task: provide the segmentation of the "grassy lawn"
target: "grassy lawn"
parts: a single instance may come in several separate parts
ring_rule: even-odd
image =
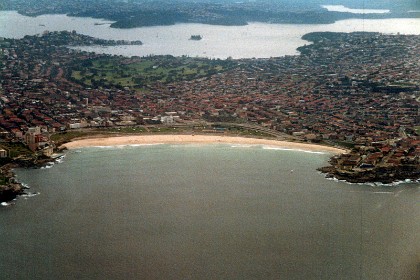
[[[185,127],[180,128],[168,127],[154,127],[156,128],[152,128],[148,131],[151,133],[181,133],[186,131],[190,129],[188,128],[183,128]]]
[[[65,131],[67,132],[63,132],[55,134],[54,133],[51,137],[51,140],[55,142],[58,145],[68,142],[75,138],[77,138],[89,136],[93,134],[93,132],[91,131]]]
[[[0,146],[0,148],[6,149],[9,153],[9,157],[12,158],[19,156],[19,155],[28,156],[33,154],[31,150],[27,147],[21,143],[13,143],[9,142],[11,143],[2,143]]]
[[[276,138],[276,137],[272,135],[267,133],[254,130],[250,129],[243,128],[239,127],[232,127],[228,129],[228,132],[231,134],[236,134],[240,136],[262,137],[265,138]]]
[[[98,129],[94,131],[99,132],[105,134],[109,133],[110,134],[120,133],[123,134],[134,134],[143,133],[147,131],[143,128],[135,127],[112,127],[114,128],[110,128]]]
[[[74,67],[71,76],[78,82],[87,86],[116,86],[129,87],[135,89],[140,89],[151,83],[157,82],[168,83],[183,80],[191,80],[218,73],[231,69],[237,65],[233,62],[224,60],[194,59],[185,57],[155,56],[157,57],[138,58],[102,57],[89,62],[84,61]]]
[[[4,177],[5,176],[0,175],[0,185],[5,185],[9,183],[9,182],[8,178]]]

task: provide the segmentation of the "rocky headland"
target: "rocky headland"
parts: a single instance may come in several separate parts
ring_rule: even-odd
[[[12,170],[15,168],[39,168],[46,165],[54,159],[49,157],[45,157],[39,158],[35,156],[25,157],[14,159],[10,162],[0,167],[0,174],[1,178],[0,189],[0,203],[13,201],[17,196],[24,194],[27,188],[16,180],[15,175]]]
[[[352,183],[378,183],[389,184],[400,181],[416,181],[420,179],[420,164],[419,157],[420,151],[419,140],[411,139],[402,139],[392,143],[375,143],[371,146],[357,146],[349,153],[339,155],[335,156],[330,159],[330,166],[322,167],[317,170],[327,174],[327,177],[346,181]]]

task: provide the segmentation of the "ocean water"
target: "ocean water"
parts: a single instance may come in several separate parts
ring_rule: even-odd
[[[164,55],[221,58],[267,58],[298,54],[296,48],[309,43],[301,38],[305,34],[318,31],[347,32],[363,31],[372,32],[381,32],[389,34],[420,34],[420,19],[394,19],[372,20],[354,19],[338,21],[332,24],[281,24],[251,23],[246,26],[218,26],[202,24],[178,24],[171,26],[160,26],[126,29],[110,28],[110,21],[100,19],[71,17],[64,15],[44,15],[36,17],[27,17],[11,11],[0,11],[0,37],[15,38],[21,38],[27,35],[41,34],[46,30],[52,31],[75,30],[79,33],[103,39],[124,40],[141,40],[144,44],[140,46],[85,47],[77,48],[81,50],[118,55],[131,56]],[[203,39],[199,41],[189,40],[190,35],[201,34]]]
[[[69,151],[61,163],[45,169],[17,169],[17,178],[30,186],[32,191],[41,193],[31,198],[20,198],[13,207],[0,207],[0,234],[2,241],[0,252],[0,279],[379,279],[419,279],[420,247],[420,223],[419,184],[405,184],[394,186],[353,185],[326,179],[315,170],[328,162],[329,154],[276,149],[259,146],[219,145],[161,145],[147,146],[95,147]]]

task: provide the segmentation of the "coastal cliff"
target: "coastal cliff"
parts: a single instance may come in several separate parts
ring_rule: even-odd
[[[2,176],[1,181],[2,181],[0,185],[0,203],[10,201],[14,199],[19,195],[23,193],[23,186],[15,181],[13,172],[10,170],[15,167],[16,167],[16,165],[11,163],[4,165],[0,168],[0,172]]]
[[[39,158],[35,156],[26,157],[15,159],[8,163],[0,167],[0,174],[1,178],[0,189],[0,203],[13,201],[17,196],[24,194],[26,188],[20,183],[15,180],[15,175],[11,169],[18,168],[38,168],[52,161],[53,159],[49,157],[45,157]]]
[[[0,188],[0,203],[4,202],[8,202],[13,200],[14,199],[19,195],[23,194],[23,188],[21,184],[18,184],[14,183],[16,184],[1,185]]]

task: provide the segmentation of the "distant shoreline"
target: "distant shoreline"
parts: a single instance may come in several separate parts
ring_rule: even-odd
[[[340,20],[355,19],[380,19],[403,18],[413,18],[412,10],[401,10],[391,9],[391,7],[379,9],[351,8],[341,5],[318,5],[312,8],[299,11],[284,9],[286,10],[268,11],[262,10],[250,11],[244,16],[241,9],[231,11],[230,8],[220,10],[216,12],[217,16],[210,15],[199,18],[194,14],[190,14],[174,10],[169,12],[164,10],[146,11],[133,7],[136,12],[136,16],[126,16],[134,11],[132,9],[126,10],[122,13],[106,12],[98,10],[84,12],[80,10],[69,7],[52,11],[48,8],[44,7],[39,7],[35,10],[29,7],[4,9],[0,11],[14,11],[24,16],[35,17],[52,14],[60,14],[75,17],[101,19],[111,21],[110,28],[125,29],[160,26],[169,26],[181,23],[200,23],[212,25],[227,26],[245,26],[252,22],[283,24],[332,24]]]
[[[321,145],[297,142],[283,141],[264,139],[243,137],[211,135],[133,135],[131,136],[112,136],[108,137],[104,136],[98,137],[89,137],[81,139],[76,139],[70,142],[61,145],[61,148],[74,149],[85,147],[111,146],[126,145],[163,144],[201,144],[205,145],[214,144],[229,144],[252,145],[263,145],[272,146],[295,150],[323,152],[338,154],[346,152],[346,150],[338,148]]]

